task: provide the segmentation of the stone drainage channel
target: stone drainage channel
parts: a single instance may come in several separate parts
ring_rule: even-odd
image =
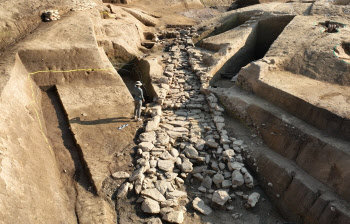
[[[128,179],[118,188],[117,196],[119,200],[126,197],[127,193],[134,190],[139,196],[138,203],[142,203],[141,208],[143,212],[156,215],[154,223],[161,223],[160,219],[173,223],[183,223],[186,210],[185,205],[191,203],[194,209],[205,215],[211,214],[213,207],[232,211],[233,218],[239,218],[241,214],[235,213],[230,202],[234,200],[242,200],[247,208],[254,207],[259,200],[260,194],[255,192],[249,195],[243,193],[247,190],[251,191],[254,186],[253,178],[244,165],[241,153],[249,148],[240,140],[228,137],[223,116],[224,109],[218,105],[218,99],[211,93],[201,87],[207,87],[209,79],[199,65],[201,58],[200,53],[196,52],[191,41],[191,34],[194,30],[189,28],[180,32],[181,36],[172,42],[170,48],[170,53],[163,56],[164,62],[167,64],[163,75],[167,78],[169,84],[161,85],[169,91],[166,98],[160,100],[162,104],[147,108],[152,117],[146,124],[145,132],[140,134],[137,155],[137,161],[136,170],[130,175],[124,172],[117,172],[112,175],[116,179]],[[190,202],[186,190],[187,185],[191,185],[195,181],[200,182],[200,186],[191,195],[194,200]]]

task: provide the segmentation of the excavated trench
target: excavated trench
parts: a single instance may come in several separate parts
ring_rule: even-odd
[[[231,87],[234,83],[230,81],[232,78],[238,74],[241,68],[249,64],[250,62],[258,60],[263,58],[271,46],[281,33],[294,17],[295,16],[285,16],[273,17],[269,18],[259,21],[256,29],[252,31],[245,44],[236,54],[227,61],[213,77],[210,83],[212,87],[222,87],[226,88]]]
[[[91,181],[91,176],[83,159],[81,150],[76,143],[74,136],[70,129],[68,118],[55,86],[48,88],[44,88],[42,101],[42,105],[46,126],[48,130],[48,137],[52,145],[58,162],[62,180],[66,187],[65,189],[72,200],[70,205],[76,214],[78,224],[80,216],[79,201],[88,198],[93,204],[96,192]],[[251,35],[253,44],[248,44],[250,54],[244,56],[242,52],[236,53],[243,58],[243,62],[238,63],[231,58],[223,67],[224,72],[231,71],[233,67],[235,72],[238,72],[242,64],[246,64],[264,57],[269,48],[293,17],[282,17],[279,21],[264,20],[259,23],[258,27]],[[254,220],[254,215],[258,215],[260,221],[267,222],[273,219],[281,221],[283,220],[277,212],[276,208],[272,205],[264,192],[260,187],[255,187],[254,191],[259,192],[264,199],[260,204],[260,206],[247,213],[240,200],[237,200],[231,203],[237,212],[248,215],[250,220]],[[224,114],[226,127],[230,137],[234,137],[244,140],[246,144],[258,150],[265,147],[261,140],[243,123],[233,118],[228,114]],[[118,215],[118,223],[123,223],[131,217],[137,219],[146,219],[150,217],[141,212],[140,204],[134,203],[137,199],[135,194],[130,195],[123,201],[117,199],[116,208],[116,212]],[[142,73],[138,68],[137,61],[131,61],[120,68],[118,72],[132,95],[134,88],[134,83],[139,80],[146,80],[146,83],[151,83],[150,77]],[[199,180],[190,181],[186,178],[185,182],[186,191],[193,197],[197,194],[196,190],[200,184]],[[153,98],[149,92],[147,84],[143,86],[146,103],[152,102]],[[229,220],[231,215],[227,211],[218,209],[216,216],[226,217],[225,219]],[[215,222],[218,217],[212,216],[209,218],[203,218],[203,221]],[[194,213],[193,207],[186,206],[190,215]],[[178,141],[174,146],[180,147],[182,141]],[[174,111],[168,108],[164,113],[171,113]],[[220,80],[213,84],[214,87]],[[197,219],[192,219],[194,224]],[[111,197],[114,199],[116,193]]]
[[[70,201],[68,207],[75,212],[77,223],[85,223],[82,218],[90,215],[90,207],[102,207],[97,198],[97,191],[87,164],[83,156],[82,150],[78,144],[71,129],[68,117],[57,90],[56,86],[42,86],[42,97],[41,106],[48,138],[54,152],[61,179]],[[229,59],[215,75],[210,83],[212,87],[231,87],[234,83],[230,81],[242,68],[251,62],[264,58],[271,46],[294,16],[289,15],[270,18],[259,21],[247,40],[245,46]],[[190,202],[180,200],[180,205],[186,205],[187,223],[207,222],[224,224],[233,223],[273,223],[282,223],[287,224],[276,210],[288,209],[290,205],[277,209],[270,201],[279,200],[271,197],[277,193],[273,190],[264,192],[261,188],[270,175],[266,175],[260,179],[255,160],[249,159],[249,172],[256,175],[256,180],[254,190],[260,193],[263,198],[256,207],[249,210],[245,209],[243,200],[236,199],[229,203],[234,207],[234,211],[246,215],[248,219],[232,221],[232,213],[220,207],[215,207],[215,215],[198,217]],[[209,110],[201,109],[199,114],[197,109],[207,104],[204,100],[193,101],[193,99],[205,95],[199,92],[200,80],[192,74],[186,60],[181,59],[184,67],[180,67],[172,82],[171,88],[181,83],[182,88],[179,92],[183,91],[184,83],[193,83],[193,95],[185,101],[181,99],[180,108],[176,105],[163,110],[165,122],[177,118],[180,122],[189,119],[192,123],[213,122]],[[225,111],[222,115],[225,120],[225,127],[229,137],[240,139],[249,147],[257,151],[270,150],[259,137],[259,133],[237,116]],[[118,72],[129,91],[133,95],[135,82],[141,80],[145,83],[143,87],[146,104],[154,101],[154,90],[151,83],[152,79],[147,72],[140,70],[138,66],[140,62],[135,59],[122,65],[118,70]],[[137,195],[129,192],[128,198],[116,200],[117,223],[127,223],[144,222],[152,216],[142,212],[141,203],[136,203]],[[214,30],[203,32],[202,37],[215,36],[244,24],[253,15],[248,13],[244,15],[237,15]],[[183,177],[184,185],[178,190],[185,190],[189,195],[191,199],[199,195],[211,202],[211,198],[204,194],[198,194],[197,188],[202,185],[200,180],[193,178],[189,173],[189,178]],[[133,158],[133,164],[128,164],[132,169],[137,163],[136,148],[131,148],[139,142],[140,131],[144,131],[147,122],[141,124],[132,142],[121,153]],[[348,43],[344,43],[337,46],[335,50],[336,56],[348,62],[350,53]],[[117,182],[109,176],[104,183],[104,187],[109,184],[113,195],[106,194],[109,199],[114,200],[117,194],[117,190],[122,182]],[[181,148],[185,141],[190,142],[189,136],[177,139],[173,145],[176,150]],[[216,151],[205,146],[204,151],[199,152],[201,156],[209,154],[216,155]],[[286,191],[293,189],[294,177],[288,182]],[[144,46],[149,49],[153,48],[154,42],[143,42]],[[145,40],[152,40],[154,36],[150,33],[145,33]],[[178,91],[167,95],[168,100],[172,100]],[[190,159],[197,166],[201,165],[203,161],[197,161]],[[215,155],[207,165],[217,162]],[[125,3],[125,0],[111,1],[107,0],[103,2],[112,2]],[[271,170],[271,176],[278,175],[278,171]],[[249,4],[259,4],[258,0],[251,0]],[[312,204],[316,204],[318,198],[314,198]],[[116,59],[110,58],[111,63]],[[180,54],[185,58],[187,54]],[[97,214],[91,212],[92,216]]]
[[[96,197],[96,190],[93,184],[92,185],[91,175],[83,158],[81,149],[77,144],[73,134],[71,130],[67,116],[55,86],[50,87],[42,87],[42,109],[47,131],[47,136],[52,146],[61,175],[61,179],[64,184],[67,193],[70,200],[71,206],[74,210],[77,218],[77,223],[79,223],[79,218],[81,211],[79,211],[79,205],[82,195],[89,195],[90,199]]]
[[[243,24],[251,18],[254,14],[255,13],[249,12],[245,13],[238,13],[236,14],[231,17],[221,25],[217,27],[216,26],[211,28],[205,27],[203,27],[198,30],[200,34],[198,37],[193,38],[193,42],[194,42],[196,46],[200,46],[202,42],[202,40],[209,37],[218,35],[225,32],[233,29]]]
[[[120,75],[128,89],[132,96],[134,96],[135,92],[135,82],[144,80],[145,75],[138,68],[136,64],[136,59],[127,63],[118,70],[119,75]],[[144,94],[145,102],[144,104],[149,103],[153,101],[153,96],[151,96],[149,92],[150,85],[143,83],[142,89]]]
[[[71,130],[68,118],[58,94],[56,86],[50,87],[42,87],[43,90],[42,95],[42,103],[43,113],[47,127],[52,127],[52,129],[56,126],[56,130],[52,130],[48,134],[49,139],[50,137],[51,142],[56,144],[57,150],[53,151],[57,153],[58,157],[62,155],[62,156],[67,158],[67,155],[69,155],[71,161],[74,162],[74,170],[73,179],[87,190],[93,194],[96,194],[96,189],[92,183],[92,179],[86,163],[83,158],[82,151],[77,144],[73,134]],[[66,149],[69,154],[65,153],[62,153],[62,149]],[[62,159],[58,159],[58,161],[67,161]],[[66,166],[63,162],[61,167]],[[53,116],[54,113],[57,116]],[[64,167],[63,170],[67,170]],[[69,165],[67,167],[69,170]]]

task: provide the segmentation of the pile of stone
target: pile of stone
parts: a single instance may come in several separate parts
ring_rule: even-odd
[[[136,169],[130,176],[124,173],[117,173],[112,176],[129,179],[118,190],[117,197],[121,198],[126,196],[129,191],[135,191],[140,197],[138,201],[141,205],[142,210],[146,213],[159,214],[163,220],[174,223],[182,223],[186,209],[183,205],[189,202],[188,194],[184,190],[184,183],[200,183],[198,189],[193,193],[196,197],[192,203],[194,209],[205,215],[209,215],[213,210],[203,201],[206,200],[217,207],[233,211],[230,201],[240,197],[246,201],[246,207],[254,207],[260,196],[257,192],[247,196],[239,190],[250,189],[254,187],[254,180],[244,165],[241,153],[248,149],[243,141],[228,137],[225,127],[225,120],[223,116],[224,109],[219,105],[216,96],[201,89],[205,79],[200,79],[203,75],[202,71],[193,69],[187,57],[192,54],[200,59],[201,55],[194,53],[191,35],[195,35],[194,29],[188,29],[180,32],[181,36],[175,40],[169,47],[170,53],[163,57],[166,66],[161,83],[167,93],[165,97],[159,101],[161,105],[155,105],[147,110],[152,117],[148,122],[145,128],[145,132],[140,135],[137,154],[138,155]]]
[[[59,20],[60,18],[60,16],[58,10],[48,10],[43,13],[45,23],[46,22]]]

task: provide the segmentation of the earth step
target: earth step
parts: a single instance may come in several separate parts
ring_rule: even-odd
[[[233,87],[229,89],[212,89],[218,98],[225,106],[227,110],[235,114],[243,120],[246,124],[254,127],[262,137],[264,141],[269,147],[283,156],[294,161],[299,166],[312,176],[335,190],[340,195],[350,202],[350,165],[350,143],[343,140],[331,137],[307,123],[289,114],[281,109],[266,101],[251,94],[244,92],[237,87]]]
[[[344,223],[350,223],[350,207],[349,203],[343,200],[330,189],[298,167],[295,163],[283,157],[277,153],[265,147],[261,146],[246,153],[246,164],[252,168],[258,168],[258,176],[259,182],[265,192],[284,216],[289,220],[298,223],[308,223],[312,224],[327,223],[333,224]],[[274,170],[274,175],[271,175],[271,170]]]
[[[322,95],[318,95],[325,92],[325,89],[335,89],[332,91],[342,91],[343,88],[345,94],[347,86],[339,86],[335,85],[331,86],[328,82],[319,82],[316,80],[303,76],[302,81],[299,76],[292,73],[285,72],[283,75],[283,82],[286,82],[290,85],[298,86],[299,89],[310,89],[309,95],[311,95],[315,98],[320,97],[317,101],[319,103],[311,103],[307,102],[308,97],[297,96],[289,89],[286,90],[269,85],[270,80],[262,81],[257,77],[261,71],[261,67],[255,63],[249,64],[249,66],[242,68],[238,77],[237,84],[243,88],[253,92],[257,95],[277,105],[290,113],[303,120],[326,132],[330,135],[339,137],[345,140],[350,138],[350,120],[349,113],[343,109],[333,108],[327,105],[334,103],[321,100]],[[345,100],[343,105],[338,105],[342,108],[349,108]],[[271,79],[274,79],[273,74],[269,74]]]

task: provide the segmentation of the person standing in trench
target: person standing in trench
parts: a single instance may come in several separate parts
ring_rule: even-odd
[[[139,81],[138,80],[135,84],[135,97],[134,95],[135,105],[134,116],[135,120],[140,121],[142,121],[141,117],[140,119],[141,113],[141,111],[142,103],[145,102],[143,94],[143,90],[141,89],[142,83]]]

